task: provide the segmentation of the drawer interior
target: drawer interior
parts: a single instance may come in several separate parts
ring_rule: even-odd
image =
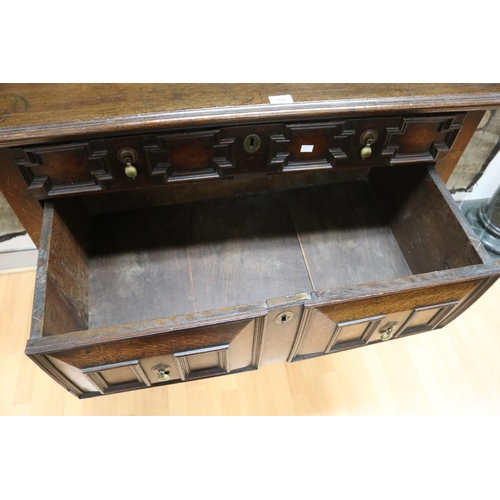
[[[44,311],[41,335],[52,335],[248,304],[302,292],[313,292],[484,263],[457,217],[434,173],[422,166],[409,169],[398,167],[373,169],[367,179],[268,193],[243,195],[114,213],[88,214],[81,200],[71,198],[46,202],[36,293],[44,298],[38,302]]]

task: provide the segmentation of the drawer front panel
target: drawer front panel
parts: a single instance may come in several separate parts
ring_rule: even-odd
[[[396,117],[365,119],[354,119],[325,122],[284,125],[283,133],[271,136],[271,164],[279,166],[282,171],[327,168],[375,167],[422,162],[433,162],[442,158],[451,148],[465,118],[465,113],[450,115],[432,115],[420,117]],[[371,154],[363,159],[361,152],[366,143],[367,133],[376,139],[370,144]]]
[[[314,355],[325,354],[362,346],[371,343],[389,340],[400,337],[437,328],[450,312],[458,306],[461,300],[468,297],[483,281],[473,281],[440,286],[430,289],[420,289],[372,298],[315,307],[306,307],[295,343],[288,361],[293,361]]]
[[[109,139],[101,139],[78,143],[24,148],[17,148],[15,162],[26,180],[30,192],[35,198],[40,198],[98,192],[105,190],[128,190],[161,185],[171,181],[212,178],[227,175],[234,167],[232,140],[222,140],[218,130],[203,132],[162,135],[146,135]],[[126,163],[120,159],[120,153],[124,150],[132,150],[138,157],[131,162],[138,173],[134,179],[125,174]]]
[[[91,140],[83,142],[21,148],[15,148],[15,162],[22,174],[33,197],[40,198],[98,192],[105,190],[115,191],[158,186],[173,182],[263,175],[298,170],[361,168],[436,161],[442,158],[452,147],[466,114],[458,113],[450,115],[435,115],[404,117],[365,118],[289,124],[267,124],[223,128],[203,131],[154,134]],[[125,164],[119,155],[126,149],[133,150],[138,158],[132,162],[136,170],[136,178],[131,178],[125,174]],[[371,137],[370,154],[363,159],[361,152],[366,145],[366,137]]]
[[[236,321],[140,338],[126,339],[110,343],[51,353],[51,357],[80,370],[101,394],[118,392],[179,380],[190,380],[224,374],[247,368],[257,368],[260,356],[265,318],[261,316],[250,320]],[[162,378],[161,370],[168,374],[168,378]]]

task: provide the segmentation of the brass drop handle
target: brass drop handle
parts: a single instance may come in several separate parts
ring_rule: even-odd
[[[384,328],[380,330],[381,335],[380,338],[382,341],[386,341],[392,339],[395,333],[395,327],[397,323],[398,322],[393,322],[388,324],[384,327]]]
[[[163,369],[159,369],[161,370],[158,370],[158,380],[162,381],[166,381],[170,380],[170,376],[168,372]]]
[[[376,141],[378,137],[378,133],[374,130],[368,130],[363,133],[360,137],[360,143],[365,146],[360,150],[360,155],[362,159],[366,159],[372,154],[372,150],[371,145]]]
[[[362,159],[368,158],[372,153],[371,145],[373,141],[370,139],[369,139],[366,144],[361,150],[360,155]]]
[[[386,341],[391,339],[393,335],[393,328],[391,325],[381,336],[381,340]]]
[[[118,158],[121,162],[125,164],[125,168],[124,170],[126,176],[132,179],[136,178],[138,174],[137,168],[133,165],[138,159],[138,155],[136,151],[132,149],[125,148],[125,149],[120,150],[118,154]]]
[[[133,165],[132,164],[132,160],[129,158],[125,158],[125,165],[126,163],[125,169],[125,173],[127,177],[134,179],[137,177],[138,171],[137,173],[137,168]]]
[[[171,378],[169,373],[170,371],[170,365],[161,364],[153,367],[151,370],[156,373],[159,381],[167,381]]]

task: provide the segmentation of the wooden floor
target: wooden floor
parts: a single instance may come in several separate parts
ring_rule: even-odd
[[[455,322],[443,329],[391,342],[295,363],[266,366],[257,371],[80,401],[60,387],[24,355],[24,347],[28,337],[35,273],[29,271],[0,275],[0,415],[7,415],[500,415],[500,281]]]

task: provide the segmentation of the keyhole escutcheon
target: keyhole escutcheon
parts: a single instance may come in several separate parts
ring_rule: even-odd
[[[286,311],[281,313],[276,316],[275,321],[278,324],[284,324],[288,322],[293,318],[294,314],[290,311]]]
[[[255,134],[250,134],[244,139],[243,146],[246,152],[250,153],[254,153],[255,152],[260,148],[261,144],[261,140],[259,136]]]

